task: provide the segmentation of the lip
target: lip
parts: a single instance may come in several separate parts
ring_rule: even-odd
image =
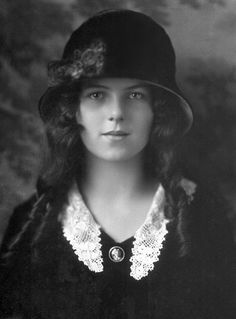
[[[121,130],[111,130],[113,131],[109,131],[107,132],[102,134],[102,135],[109,136],[120,137],[127,136],[130,134],[126,132]]]

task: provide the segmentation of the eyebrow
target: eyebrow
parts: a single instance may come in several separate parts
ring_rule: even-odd
[[[135,89],[140,88],[148,89],[148,85],[147,84],[143,84],[139,83],[141,84],[134,85],[127,88],[126,87],[127,90],[131,89]]]
[[[111,87],[99,84],[95,82],[93,84],[93,82],[91,83],[84,83],[83,88],[84,89],[100,88],[109,90],[110,88],[111,90]],[[146,84],[139,83],[141,84],[132,85],[128,87],[125,87],[124,90],[128,90],[140,88],[148,89],[148,85]]]
[[[88,83],[90,84],[86,83],[84,84],[83,85],[83,89],[98,88],[109,89],[109,87],[99,84],[95,83]]]

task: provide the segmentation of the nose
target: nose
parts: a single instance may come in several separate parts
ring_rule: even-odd
[[[113,96],[113,97],[110,102],[109,107],[109,113],[108,117],[109,121],[112,121],[119,122],[124,120],[124,109],[122,104],[123,104],[121,100],[118,96]]]

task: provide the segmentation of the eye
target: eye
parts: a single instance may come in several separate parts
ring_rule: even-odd
[[[96,92],[92,92],[88,94],[88,97],[93,100],[100,100],[104,98],[104,93],[100,91],[94,91]]]
[[[143,93],[138,91],[133,91],[135,92],[131,92],[129,95],[130,100],[131,99],[135,99],[139,100],[144,98],[144,94]]]

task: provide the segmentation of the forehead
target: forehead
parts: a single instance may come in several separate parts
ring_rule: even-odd
[[[101,78],[99,79],[89,79],[83,82],[82,85],[82,89],[97,87],[99,88],[100,87],[105,89],[116,90],[125,90],[135,88],[148,88],[148,87],[147,83],[137,79],[121,78]]]

